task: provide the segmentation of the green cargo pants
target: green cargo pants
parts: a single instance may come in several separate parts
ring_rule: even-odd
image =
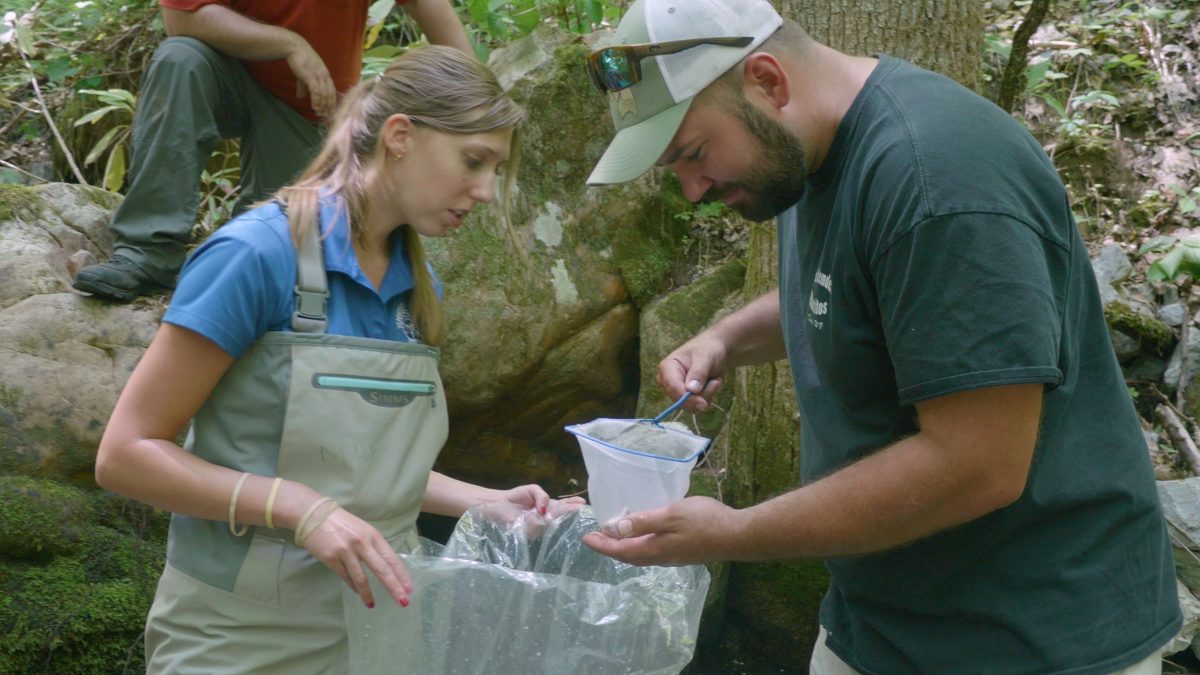
[[[185,257],[199,203],[199,180],[210,156],[222,139],[240,138],[241,190],[235,213],[264,198],[292,180],[303,169],[319,147],[323,133],[322,126],[309,121],[258,85],[238,60],[218,52],[197,39],[174,36],[165,40],[156,50],[142,82],[133,130],[130,176],[126,197],[113,216],[114,253],[126,256],[161,285],[172,287]]]

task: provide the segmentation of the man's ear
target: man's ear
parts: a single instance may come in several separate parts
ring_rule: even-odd
[[[381,136],[387,153],[397,158],[401,157],[408,152],[415,130],[415,125],[408,115],[401,113],[396,113],[387,118],[384,123]]]
[[[779,111],[787,106],[791,97],[791,83],[787,72],[783,65],[774,55],[764,52],[756,52],[746,58],[743,67],[743,92],[747,101],[758,101]]]

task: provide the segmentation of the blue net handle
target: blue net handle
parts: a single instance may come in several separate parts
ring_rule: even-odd
[[[662,420],[682,406],[692,394],[691,392],[686,392],[683,396],[650,421],[656,425],[661,425]]]

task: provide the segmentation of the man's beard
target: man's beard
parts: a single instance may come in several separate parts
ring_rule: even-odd
[[[771,219],[790,207],[802,197],[806,187],[807,169],[804,150],[799,139],[788,130],[764,114],[739,95],[732,111],[745,126],[759,144],[758,166],[752,167],[738,182],[725,184],[718,190],[710,190],[702,201],[721,201],[725,195],[741,189],[744,195],[731,207],[746,219],[757,221]]]

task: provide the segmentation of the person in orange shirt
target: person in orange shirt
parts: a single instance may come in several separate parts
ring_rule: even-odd
[[[159,0],[168,38],[157,48],[143,80],[133,131],[133,150],[127,194],[112,219],[113,255],[109,260],[79,270],[73,287],[103,300],[127,303],[142,295],[172,288],[190,242],[199,201],[199,180],[213,150],[222,139],[240,139],[240,191],[234,214],[269,196],[296,176],[314,155],[324,135],[324,122],[336,107],[339,95],[358,82],[362,63],[363,41],[370,0],[331,3],[326,0],[299,0],[287,3],[264,0]],[[474,53],[449,0],[396,0],[417,23],[430,41]]]

